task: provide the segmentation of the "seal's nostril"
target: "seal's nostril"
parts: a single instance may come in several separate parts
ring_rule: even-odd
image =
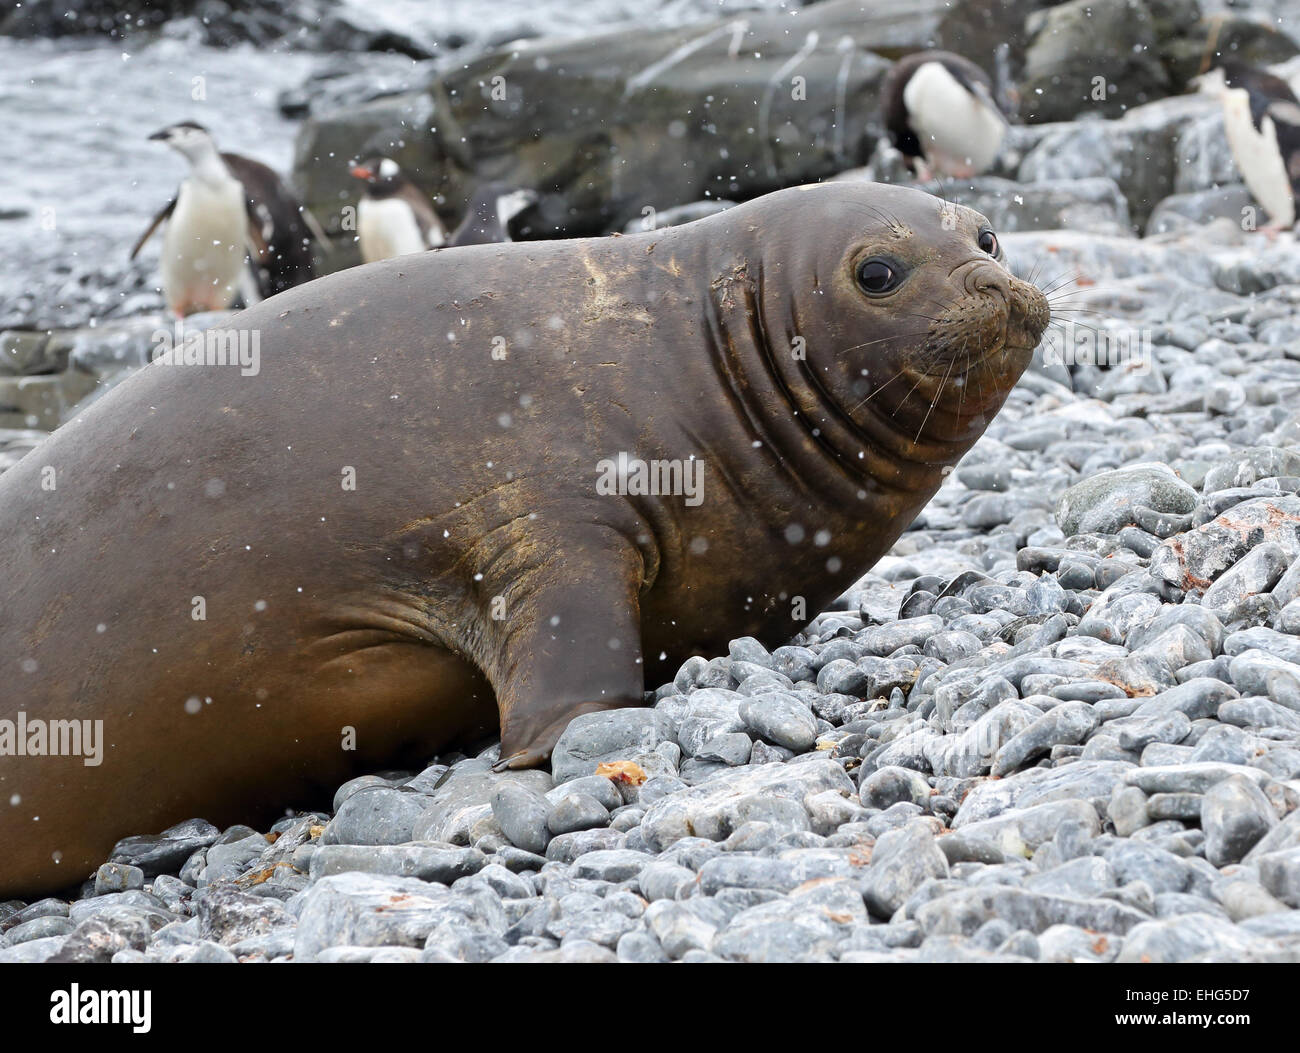
[[[995,272],[990,273],[986,272],[978,276],[976,282],[977,287],[980,291],[988,293],[999,293],[1008,299],[1010,295],[1010,285],[1005,275]]]
[[[966,272],[963,283],[970,295],[983,294],[987,295],[1000,294],[1005,301],[1010,301],[1012,288],[1009,275],[999,266],[988,261],[979,260],[967,265],[971,268]]]

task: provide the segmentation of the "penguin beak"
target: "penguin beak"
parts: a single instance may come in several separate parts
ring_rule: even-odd
[[[169,139],[171,135],[171,128],[164,128],[148,136],[149,140],[165,141]]]
[[[364,180],[369,180],[373,178],[373,172],[369,169],[360,165],[354,165],[350,171],[352,176]]]

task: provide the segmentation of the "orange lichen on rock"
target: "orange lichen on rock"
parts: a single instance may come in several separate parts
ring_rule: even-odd
[[[615,782],[620,782],[638,786],[643,784],[647,778],[646,772],[637,763],[630,761],[616,761],[598,764],[594,774],[607,777]]]

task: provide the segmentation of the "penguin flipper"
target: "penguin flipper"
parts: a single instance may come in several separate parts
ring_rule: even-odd
[[[327,232],[314,215],[305,205],[299,205],[299,213],[303,220],[304,224],[324,253],[328,254],[333,252],[331,240]]]
[[[1267,112],[1269,117],[1273,120],[1279,151],[1282,156],[1288,174],[1293,184],[1300,183],[1300,105],[1288,102],[1277,102],[1270,106]]]
[[[273,293],[267,292],[263,287],[263,276],[259,273],[259,268],[251,263],[242,270],[238,286],[239,294],[245,308],[252,307]]]
[[[246,240],[250,256],[255,262],[266,263],[271,255],[268,244],[269,231],[268,218],[255,202],[250,198],[246,198],[247,223]]]
[[[148,227],[138,239],[131,250],[128,259],[133,260],[142,248],[159,227],[172,213],[177,203],[177,198],[173,197],[155,216]]]
[[[434,210],[427,196],[412,183],[406,182],[398,191],[396,196],[407,204],[415,220],[420,238],[426,249],[442,246],[448,241],[448,231]]]

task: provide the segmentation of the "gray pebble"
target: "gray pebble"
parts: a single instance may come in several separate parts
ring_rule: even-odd
[[[1242,776],[1234,775],[1218,782],[1205,793],[1199,816],[1205,835],[1205,858],[1215,866],[1220,867],[1240,861],[1278,821],[1266,796],[1253,781]]]
[[[878,917],[888,920],[927,879],[947,877],[948,860],[940,849],[928,824],[921,820],[888,832],[880,837],[873,851],[870,868],[864,882],[863,895],[869,910]]]
[[[126,891],[130,889],[143,889],[144,873],[141,868],[127,864],[108,863],[99,867],[95,874],[94,889],[96,895],[103,895],[107,893]]]
[[[607,826],[610,816],[607,808],[595,798],[583,793],[568,794],[551,805],[545,814],[545,823],[551,834],[556,835]]]
[[[427,799],[417,794],[407,793],[388,787],[377,786],[360,789],[346,799],[321,836],[321,844],[352,844],[365,845],[398,844],[412,839],[414,826],[427,804]],[[215,866],[214,854],[221,850],[219,845],[208,852],[208,866]]]
[[[505,837],[515,846],[525,851],[537,854],[544,854],[554,831],[549,829],[549,811],[555,805],[548,805],[547,799],[532,789],[514,782],[505,782],[493,792],[491,799],[492,814]]]
[[[1097,717],[1092,707],[1082,702],[1063,702],[1032,723],[1000,748],[994,758],[991,772],[997,776],[1005,775],[1020,768],[1030,759],[1047,752],[1054,746],[1060,744],[1075,744],[1084,740],[1098,724]]]

